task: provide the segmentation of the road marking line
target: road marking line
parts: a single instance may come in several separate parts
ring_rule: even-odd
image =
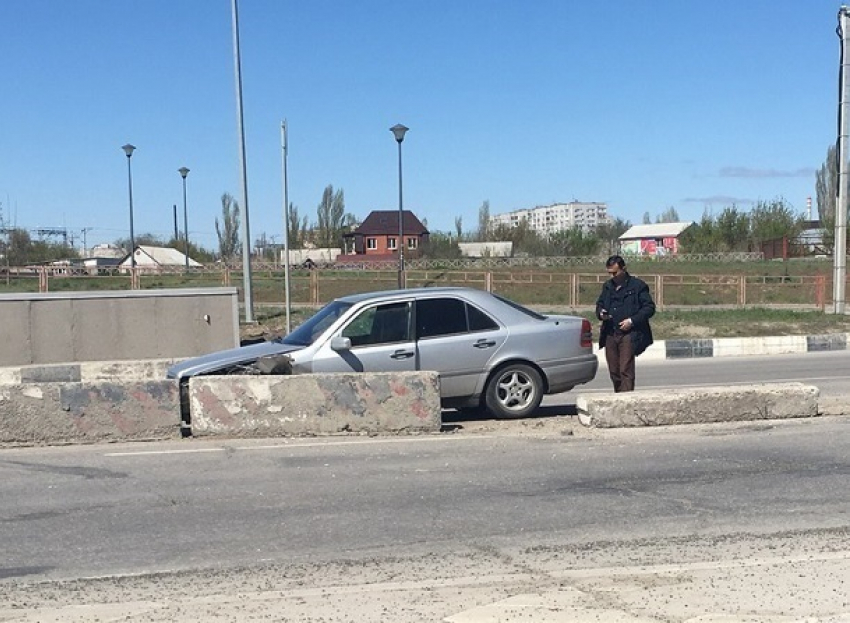
[[[159,450],[114,452],[104,453],[104,457],[119,457],[169,455],[201,453],[224,452],[237,450],[242,451],[271,450],[356,445],[365,445],[403,443],[436,442],[487,439],[497,438],[498,436],[490,435],[427,437],[404,439],[399,438],[385,439],[378,438],[365,440],[314,442],[301,443],[296,442],[266,445],[248,446],[234,446],[211,448],[196,448],[172,450]]]

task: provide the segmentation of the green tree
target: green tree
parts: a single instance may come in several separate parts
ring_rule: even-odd
[[[189,258],[203,264],[214,262],[214,255],[208,250],[196,244],[189,240],[188,245],[188,250],[187,254]],[[172,237],[170,240],[162,245],[153,245],[156,246],[163,246],[177,249],[180,253],[184,253],[184,239],[181,237],[177,239]]]
[[[734,205],[725,208],[716,218],[714,223],[715,233],[714,240],[718,247],[715,251],[744,251],[748,250],[750,226],[750,218],[748,214],[740,211]]]
[[[816,196],[819,219],[821,223],[824,246],[830,250],[834,247],[835,229],[835,213],[837,202],[839,174],[839,168],[836,145],[832,145],[828,148],[826,160],[816,174]]]
[[[421,257],[427,259],[455,259],[461,257],[460,249],[457,243],[457,238],[454,238],[451,232],[432,232],[429,236],[428,241],[422,245],[420,249]]]
[[[21,266],[46,263],[61,260],[76,259],[80,256],[77,251],[63,242],[57,243],[40,240],[33,241],[28,231],[21,228],[7,229],[5,246],[6,262],[9,266]]]
[[[299,217],[299,209],[291,202],[288,214],[288,222],[287,226],[288,244],[291,249],[298,249],[303,248],[307,236],[308,222],[308,216]]]
[[[455,230],[458,242],[461,242],[463,240],[462,217],[456,216],[454,222],[455,226]]]
[[[802,231],[804,218],[802,214],[795,215],[791,208],[782,198],[767,202],[760,201],[750,210],[750,237],[753,244],[757,246],[764,242],[785,237],[792,240]]]
[[[679,214],[675,208],[676,207],[670,206],[659,214],[656,219],[656,223],[673,223],[680,222]]]
[[[479,208],[478,217],[478,223],[477,242],[485,242],[491,240],[490,213],[490,209],[489,200],[485,200]]]
[[[608,255],[617,253],[619,249],[619,237],[631,227],[631,223],[620,218],[616,218],[596,227],[596,235],[600,241],[600,251]]]
[[[651,224],[652,222],[651,216],[649,212],[648,211],[644,213],[642,223],[645,224]]]
[[[551,251],[558,255],[570,257],[587,256],[596,255],[602,243],[598,235],[586,232],[579,227],[575,227],[569,229],[556,232],[551,235],[548,242],[551,246]]]
[[[317,209],[317,225],[319,246],[326,247],[341,247],[345,213],[344,191],[340,189],[335,192],[331,184],[324,189],[322,199]]]
[[[682,232],[679,237],[679,243],[681,251],[687,253],[709,253],[716,252],[719,242],[717,229],[715,225],[715,220],[709,211],[705,210],[699,223],[693,224]]]
[[[240,209],[237,201],[228,193],[224,193],[221,198],[222,208],[222,223],[220,224],[217,217],[215,221],[215,226],[219,247],[219,252],[221,259],[226,261],[231,259],[241,251],[241,245],[239,239]]]

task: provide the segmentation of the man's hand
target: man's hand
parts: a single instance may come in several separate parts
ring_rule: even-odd
[[[623,331],[626,331],[631,329],[633,325],[631,318],[627,318],[619,323],[619,329]]]

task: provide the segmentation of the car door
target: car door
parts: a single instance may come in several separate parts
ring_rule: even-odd
[[[416,370],[416,345],[413,338],[412,323],[412,306],[410,301],[370,305],[364,308],[343,327],[338,335],[350,340],[351,348],[342,350],[332,350],[329,339],[314,355],[312,368],[313,372],[379,372],[412,371]]]
[[[442,398],[473,396],[488,368],[488,364],[507,338],[507,330],[494,319],[480,309],[457,297],[436,297],[417,300],[415,312],[417,345],[419,353],[419,370],[435,370],[440,373],[441,391]]]

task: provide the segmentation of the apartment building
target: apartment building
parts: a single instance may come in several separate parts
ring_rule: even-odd
[[[567,203],[559,203],[527,209],[522,209],[490,217],[490,227],[496,227],[501,224],[510,227],[515,227],[524,220],[528,223],[529,228],[544,236],[560,231],[576,228],[580,228],[587,233],[593,231],[599,226],[610,222],[607,212],[607,204],[597,202],[580,202],[574,201]]]

